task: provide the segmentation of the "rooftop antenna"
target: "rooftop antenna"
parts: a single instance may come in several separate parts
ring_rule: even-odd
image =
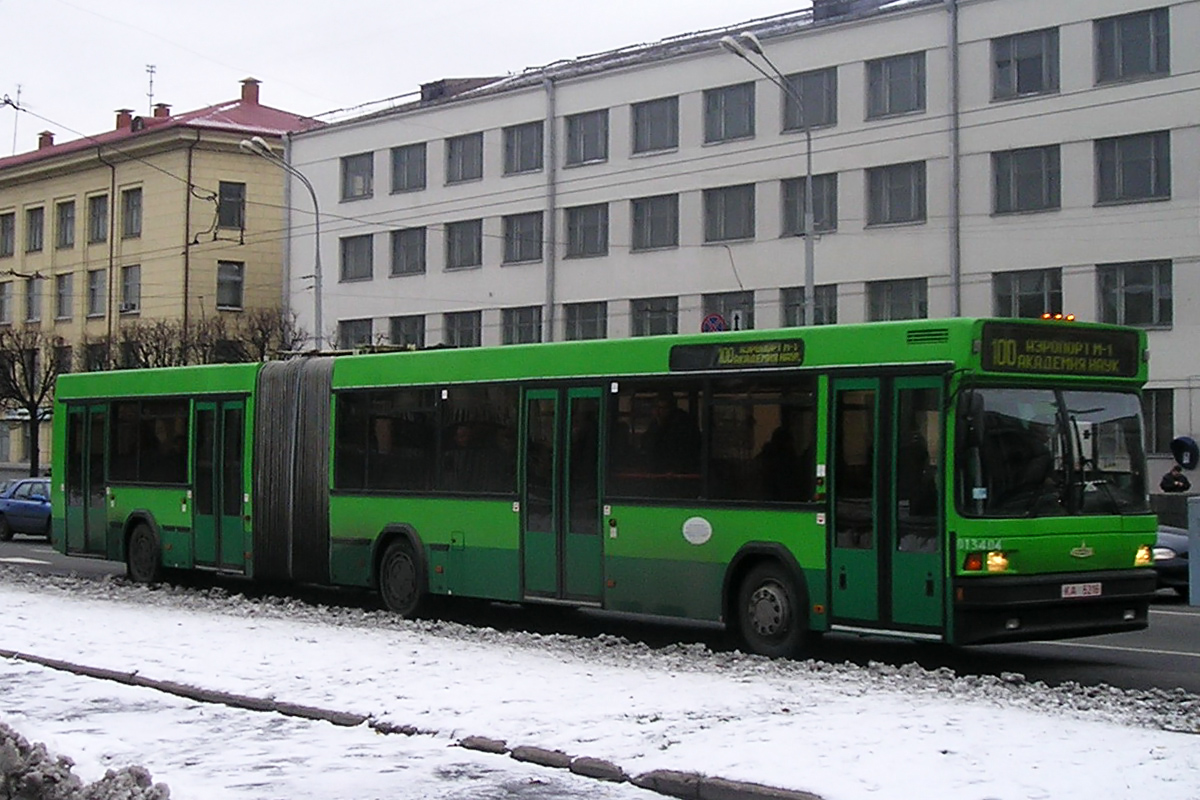
[[[20,117],[19,111],[22,85],[18,83],[16,89],[16,100],[14,106],[14,125],[12,145],[12,154],[16,154],[18,125]]]
[[[149,88],[147,95],[149,101],[148,106],[149,110],[148,113],[152,115],[153,113],[154,81],[154,77],[156,70],[156,65],[152,64],[146,64],[146,71],[149,76]]]

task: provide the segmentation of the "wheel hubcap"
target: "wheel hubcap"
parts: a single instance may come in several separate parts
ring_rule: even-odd
[[[787,596],[783,589],[776,584],[764,584],[756,589],[749,599],[749,618],[755,632],[762,636],[775,636],[786,630],[789,622],[789,609]]]

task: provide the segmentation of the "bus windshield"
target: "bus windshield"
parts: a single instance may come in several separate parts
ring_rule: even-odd
[[[1122,392],[1019,388],[977,388],[962,393],[957,414],[956,499],[961,514],[978,517],[1032,517],[1148,513],[1140,407],[1137,395]]]

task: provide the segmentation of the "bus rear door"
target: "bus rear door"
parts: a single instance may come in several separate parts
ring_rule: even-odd
[[[93,554],[102,555],[106,553],[107,509],[107,493],[105,481],[105,454],[108,414],[106,404],[72,406],[68,408],[66,473],[65,480],[66,507],[65,512],[66,535],[64,552],[68,554]]]

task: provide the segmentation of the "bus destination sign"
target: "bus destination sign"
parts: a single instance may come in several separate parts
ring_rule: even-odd
[[[984,323],[982,338],[982,367],[989,371],[1104,377],[1136,377],[1141,363],[1140,338],[1136,331],[1077,328],[1068,324],[1058,327],[1012,323]]]
[[[678,345],[671,348],[669,362],[671,371],[693,371],[786,368],[801,367],[804,357],[804,340],[798,339],[771,340],[725,344]]]

